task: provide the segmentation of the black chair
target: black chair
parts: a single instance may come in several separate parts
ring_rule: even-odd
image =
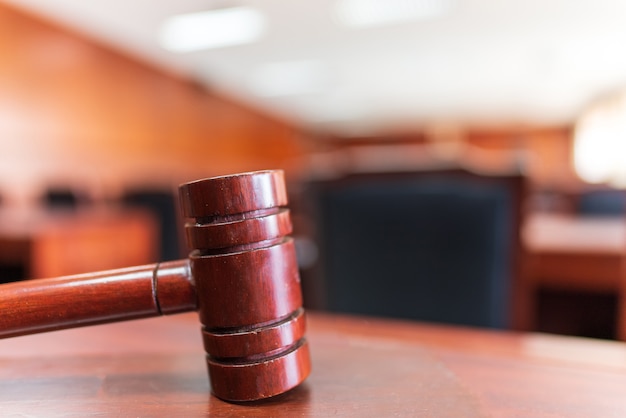
[[[141,208],[149,211],[156,217],[160,230],[159,261],[168,261],[177,259],[181,257],[181,250],[180,235],[178,227],[180,222],[177,210],[175,192],[168,190],[144,189],[129,191],[123,195],[122,201],[125,206],[131,208]]]
[[[517,259],[520,249],[519,229],[524,182],[521,176],[481,176],[460,169],[424,172],[350,175],[337,180],[312,182],[308,190],[309,198],[314,202],[320,257],[314,285],[322,296],[313,307],[333,311],[496,328],[509,328],[512,322],[512,290],[516,280]]]
[[[75,191],[71,188],[57,187],[51,187],[46,189],[41,197],[41,202],[47,209],[76,209],[79,205],[81,200]]]
[[[578,214],[585,216],[623,216],[626,212],[626,191],[615,189],[599,189],[597,190],[591,190],[583,192],[579,197],[577,207]]]

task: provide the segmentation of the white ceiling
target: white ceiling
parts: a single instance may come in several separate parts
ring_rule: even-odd
[[[331,17],[332,0],[222,0],[3,0],[43,15],[155,63],[181,72],[247,102],[279,114],[305,126],[331,129],[347,134],[398,126],[450,123],[531,123],[546,124],[571,122],[592,101],[626,86],[626,0],[456,0],[451,11],[442,17],[391,26],[357,30],[340,27]],[[253,6],[267,16],[268,30],[261,40],[253,44],[182,54],[167,52],[158,46],[157,35],[160,24],[170,15],[221,7],[242,5]],[[294,62],[315,71],[314,89],[273,97],[261,97],[255,83],[267,70],[267,64]]]

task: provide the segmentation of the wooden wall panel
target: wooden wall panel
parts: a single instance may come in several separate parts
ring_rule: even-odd
[[[296,128],[283,121],[201,88],[189,81],[167,73],[84,38],[73,32],[0,4],[0,193],[22,200],[29,199],[48,183],[67,183],[91,189],[95,194],[119,190],[129,183],[145,182],[171,184],[197,177],[250,169],[279,167],[301,152]]]
[[[493,127],[467,126],[455,128],[451,135],[439,136],[417,126],[413,131],[398,133],[382,133],[368,137],[345,138],[333,136],[322,136],[317,142],[318,152],[373,149],[375,163],[379,165],[385,157],[390,159],[388,164],[393,170],[394,164],[413,161],[416,166],[427,163],[432,159],[458,160],[462,163],[474,164],[486,170],[500,170],[521,168],[537,189],[571,192],[583,186],[582,182],[575,174],[572,162],[572,128],[568,126],[536,127],[503,126]],[[412,158],[406,151],[410,148],[415,153]],[[386,146],[385,153],[381,153],[380,146]],[[397,150],[394,158],[393,147]]]
[[[580,186],[581,182],[574,172],[571,158],[572,140],[571,127],[563,126],[548,128],[527,128],[469,129],[466,136],[467,143],[478,148],[503,152],[518,153],[522,160],[527,174],[536,186],[543,189],[568,190]]]

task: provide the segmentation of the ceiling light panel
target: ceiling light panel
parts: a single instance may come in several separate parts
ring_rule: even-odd
[[[266,23],[264,16],[257,10],[247,7],[237,7],[233,8],[220,9],[173,16],[166,20],[162,26],[159,37],[161,46],[170,51],[180,53],[252,43],[260,38],[265,31]]]
[[[334,4],[333,16],[337,22],[341,25],[352,28],[364,28],[388,25],[432,18],[437,17],[446,13],[452,8],[454,0],[339,0]]]

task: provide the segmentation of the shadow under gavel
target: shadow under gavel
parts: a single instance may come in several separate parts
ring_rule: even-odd
[[[0,285],[0,338],[4,338],[62,329],[197,310],[199,315],[212,390],[217,397],[230,401],[252,401],[278,395],[300,384],[310,372],[309,348],[305,339],[305,322],[299,277],[293,241],[289,236],[291,229],[283,172],[277,170],[254,172],[201,180],[181,185],[179,191],[183,215],[194,220],[185,225],[188,242],[193,250],[188,259],[109,271],[47,279],[32,280]]]

